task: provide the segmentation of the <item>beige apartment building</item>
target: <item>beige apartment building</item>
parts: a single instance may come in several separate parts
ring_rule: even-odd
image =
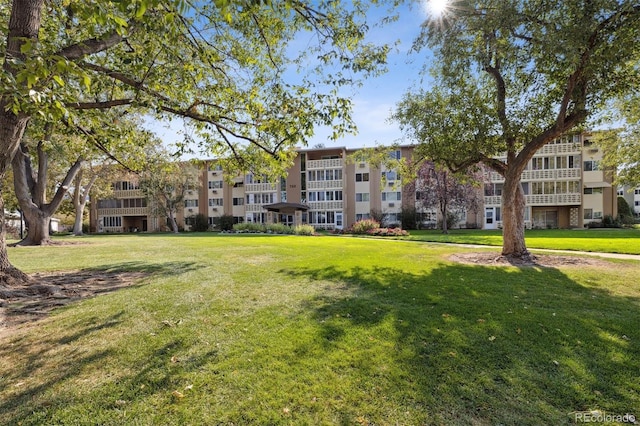
[[[359,220],[369,218],[372,211],[384,213],[385,226],[400,226],[403,206],[417,208],[423,226],[434,226],[439,217],[435,209],[424,209],[416,199],[416,194],[395,170],[374,167],[369,163],[349,160],[357,150],[338,147],[328,148],[300,149],[294,163],[285,177],[276,182],[269,182],[262,176],[250,174],[228,178],[214,160],[205,161],[200,177],[201,185],[199,190],[187,191],[184,208],[177,214],[178,224],[188,230],[191,218],[198,214],[204,214],[213,228],[222,215],[232,216],[235,223],[251,222],[260,223],[310,224],[319,229],[346,229]],[[522,184],[527,198],[526,226],[530,228],[579,228],[608,215],[617,216],[616,190],[611,186],[612,176],[598,167],[603,154],[591,141],[591,134],[585,133],[565,136],[544,147],[535,155],[522,175]],[[136,232],[159,231],[167,229],[165,219],[150,216],[147,203],[133,176],[127,176],[114,184],[113,198],[92,202],[90,229],[94,232]],[[462,212],[459,226],[469,225],[486,229],[501,228],[501,209],[502,177],[489,171],[485,176],[483,208],[478,212]],[[389,152],[395,159],[412,158],[412,146],[403,146]]]

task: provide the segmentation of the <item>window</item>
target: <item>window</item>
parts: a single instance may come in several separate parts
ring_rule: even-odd
[[[209,181],[208,184],[208,188],[211,189],[221,189],[223,186],[223,182],[222,180],[218,180],[216,181]]]
[[[382,172],[382,178],[388,181],[392,181],[399,180],[400,178],[399,174],[397,172],[393,171],[389,171],[385,172]]]
[[[368,219],[370,218],[370,214],[366,213],[367,214],[356,214],[356,221],[358,221]]]
[[[198,207],[198,200],[196,199],[194,200],[185,200],[185,207]]]
[[[355,198],[356,202],[366,202],[370,201],[370,194],[368,193],[357,193],[355,194],[356,200]]]
[[[584,171],[595,171],[599,170],[598,166],[598,162],[596,161],[590,160],[586,160],[588,161],[584,161]]]
[[[382,201],[392,201],[390,202],[397,201],[401,201],[401,192],[383,192],[382,195]]]
[[[223,199],[221,198],[210,198],[208,201],[209,206],[212,207],[219,206],[223,206]]]
[[[121,227],[122,225],[122,218],[119,216],[108,216],[102,218],[103,224],[103,226],[108,227]]]
[[[239,206],[244,205],[244,199],[241,197],[237,197],[239,198],[234,197],[232,201],[232,204],[235,206]]]
[[[591,188],[587,188],[585,187],[583,192],[585,195],[592,194],[602,194],[603,189],[600,187]]]
[[[400,160],[401,158],[401,151],[399,150],[394,150],[389,153],[390,158],[396,160]]]
[[[369,180],[369,173],[356,173],[355,180],[356,178],[356,182],[368,182]]]
[[[136,198],[132,199],[123,199],[122,202],[122,207],[125,208],[136,208],[145,207],[147,206],[146,199],[140,198]]]
[[[640,195],[640,189],[635,189],[634,192],[635,195]]]
[[[594,211],[593,214],[593,219],[602,219],[602,212],[600,211]]]
[[[593,209],[584,209],[584,219],[588,220],[593,219]]]
[[[115,199],[104,199],[98,201],[98,209],[115,208],[121,208],[121,200]]]

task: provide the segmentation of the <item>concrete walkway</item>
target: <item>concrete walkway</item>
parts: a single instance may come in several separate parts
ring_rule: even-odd
[[[554,253],[570,255],[580,255],[595,256],[604,258],[621,259],[640,261],[640,255],[626,254],[614,253],[592,252],[583,251],[565,250],[546,249],[528,248],[533,253]],[[425,241],[425,243],[431,244],[442,245],[457,246],[471,248],[496,249],[500,250],[500,246],[470,244],[452,243],[430,242]]]

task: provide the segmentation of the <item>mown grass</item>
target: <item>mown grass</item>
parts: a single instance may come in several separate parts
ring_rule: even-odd
[[[64,308],[45,320],[0,337],[0,424],[198,425],[203,424],[404,424],[568,424],[574,411],[598,409],[621,415],[640,408],[640,290],[638,261],[617,261],[614,268],[588,267],[555,269],[471,266],[451,263],[446,256],[465,249],[410,242],[343,238],[245,235],[217,236],[209,235],[169,236],[115,236],[82,238],[79,244],[53,247],[9,249],[12,262],[26,271],[86,269],[95,270],[137,270],[151,273],[137,286],[107,294]]]
[[[527,230],[525,234],[526,244],[528,248],[584,251],[613,253],[640,254],[640,229],[634,228],[617,229],[613,229],[547,230]],[[405,238],[418,241],[488,245],[493,246],[502,246],[502,230],[457,230],[450,230],[448,235],[437,230],[419,231],[411,231],[411,235]]]

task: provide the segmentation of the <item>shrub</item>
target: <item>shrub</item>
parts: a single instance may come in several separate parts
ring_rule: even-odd
[[[295,235],[305,235],[309,236],[314,235],[315,231],[314,227],[311,225],[296,225],[293,229]]]
[[[263,224],[257,223],[248,222],[246,223],[241,223],[233,225],[233,230],[237,232],[246,233],[259,233],[266,232],[266,228]]]
[[[621,226],[620,225],[619,221],[612,216],[611,215],[607,215],[603,217],[602,223],[605,228],[618,228]]]
[[[452,229],[457,225],[459,220],[459,216],[456,214],[451,212],[447,212],[446,219],[447,217],[447,229]],[[442,220],[440,219],[437,224],[437,229],[442,229]]]
[[[268,232],[278,234],[291,234],[293,233],[293,229],[291,227],[281,223],[276,223],[274,224],[270,224],[266,226],[267,233]]]
[[[400,215],[402,227],[404,229],[414,229],[412,230],[418,229],[418,225],[417,216],[418,216],[417,211],[415,207],[402,207],[401,213]]]
[[[391,237],[404,236],[408,236],[409,234],[407,231],[400,228],[377,228],[371,230],[367,232],[368,235],[375,236],[380,236],[384,237],[387,236]]]
[[[232,215],[224,215],[220,217],[218,217],[216,222],[217,225],[221,231],[230,231],[234,229],[234,219]]]
[[[353,224],[351,228],[350,233],[357,234],[365,234],[371,230],[380,228],[380,223],[372,219],[365,219],[357,222]]]
[[[209,227],[208,221],[208,217],[201,213],[198,213],[193,219],[193,223],[191,227],[191,231],[198,232],[203,232],[208,231]]]

